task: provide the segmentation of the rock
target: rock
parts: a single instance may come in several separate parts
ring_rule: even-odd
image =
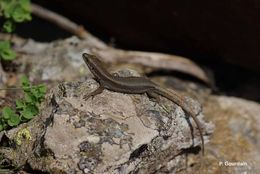
[[[260,116],[260,104],[251,101],[233,97],[221,96],[209,96],[202,104],[204,107],[205,115],[207,120],[211,120],[216,126],[211,141],[207,144],[206,149],[206,156],[207,166],[204,172],[207,173],[230,173],[234,174],[249,173],[257,173],[260,169],[259,165],[260,163],[260,140],[260,130],[259,126],[260,122],[259,120]]]
[[[188,165],[187,172],[212,173],[257,173],[259,169],[259,128],[259,104],[254,102],[232,97],[210,95],[210,90],[191,82],[185,82],[170,78],[154,78],[152,79],[170,86],[174,86],[177,90],[185,91],[200,101],[201,105],[188,97],[184,100],[198,112],[203,105],[203,112],[198,116],[203,127],[204,137],[206,141],[205,164],[200,170],[197,169],[201,160],[198,154],[200,138],[191,118],[192,126],[188,122],[187,117],[180,107],[164,98],[158,103],[144,95],[130,95],[112,92],[106,90],[101,94],[87,101],[83,101],[83,95],[87,94],[94,90],[98,85],[95,81],[89,78],[85,81],[86,69],[81,59],[81,53],[100,49],[106,52],[101,42],[97,42],[99,46],[93,47],[94,38],[81,41],[74,37],[50,44],[40,44],[28,55],[23,55],[17,60],[22,62],[25,58],[25,65],[31,60],[30,79],[39,81],[46,80],[54,82],[42,106],[41,113],[38,117],[11,130],[0,133],[0,152],[3,158],[2,162],[11,166],[28,168],[34,172],[65,173],[112,173],[151,173],[155,172],[164,173],[185,172],[185,156],[183,152],[188,153]],[[118,74],[125,77],[139,74],[131,70],[122,70]],[[18,49],[30,50],[30,46],[39,43],[35,42],[28,45],[24,44]],[[84,79],[77,82],[64,83],[57,85],[57,81],[71,81],[75,79]],[[213,133],[213,122],[216,127],[209,142],[209,136]],[[22,68],[27,66],[21,66],[20,72],[25,72]],[[204,118],[212,123],[205,123]],[[57,70],[54,74],[50,69]]]
[[[160,103],[155,102],[144,95],[131,95],[112,92],[107,90],[91,99],[84,101],[82,97],[97,88],[98,84],[93,80],[89,78],[83,82],[77,82],[63,83],[51,90],[42,106],[42,111],[40,115],[31,121],[11,130],[1,133],[1,143],[0,152],[5,160],[13,166],[29,166],[35,171],[54,173],[148,173],[156,172],[163,173],[174,173],[178,171],[185,174],[185,157],[183,151],[188,152],[188,167],[187,172],[192,173],[196,171],[200,173],[256,173],[260,170],[259,165],[260,161],[259,157],[260,141],[259,117],[260,105],[254,102],[233,97],[208,95],[200,90],[198,98],[202,105],[206,120],[210,120],[212,123],[205,123],[202,112],[198,117],[203,126],[204,137],[207,143],[204,159],[204,167],[198,170],[200,159],[196,148],[201,142],[194,124],[192,126],[194,133],[194,144],[192,140],[191,128],[187,122],[187,118],[181,108],[163,97]],[[188,98],[186,101],[199,111],[201,105]],[[119,72],[120,76],[132,75],[136,73],[127,70]],[[212,122],[215,126],[214,134],[208,139],[213,130]]]
[[[29,165],[33,170],[52,173],[148,173],[168,171],[173,173],[182,169],[185,165],[185,154],[183,150],[193,153],[197,153],[200,142],[200,138],[195,124],[192,119],[188,118],[180,107],[166,99],[162,99],[159,104],[149,99],[145,94],[141,95],[131,95],[113,92],[105,90],[100,94],[85,101],[82,96],[89,93],[99,86],[94,80],[88,78],[85,82],[79,82],[63,83],[52,89],[43,105],[41,115],[33,120],[5,133],[6,138],[8,142],[14,142],[14,146],[1,147],[0,152],[13,164],[18,166]],[[213,124],[207,123],[203,120],[203,114],[201,113],[197,116],[201,123],[205,137],[206,142],[208,142],[208,137],[213,131]],[[188,98],[186,102],[191,102],[199,112],[201,108],[199,103]],[[24,134],[19,139],[17,144],[18,134]],[[126,75],[132,72],[125,72]]]

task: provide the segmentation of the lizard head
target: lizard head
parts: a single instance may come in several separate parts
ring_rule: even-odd
[[[100,60],[94,55],[89,54],[84,52],[82,56],[84,61],[87,65],[92,74],[96,77],[94,78],[100,79],[98,78],[102,76],[102,74],[106,73],[104,69]]]

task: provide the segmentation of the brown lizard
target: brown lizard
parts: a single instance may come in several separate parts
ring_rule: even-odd
[[[204,155],[204,140],[200,123],[197,118],[195,113],[188,106],[184,105],[182,96],[176,92],[172,90],[170,91],[166,89],[161,87],[147,78],[145,77],[124,77],[114,76],[109,73],[103,66],[100,60],[96,56],[85,53],[83,55],[83,59],[94,76],[94,78],[98,81],[100,85],[98,89],[83,98],[87,99],[101,93],[105,89],[107,89],[116,92],[132,94],[139,94],[146,93],[150,96],[154,98],[158,95],[160,95],[172,101],[181,107],[186,113],[192,117],[196,124],[199,131],[200,136],[202,145],[201,147],[202,151],[202,155]]]

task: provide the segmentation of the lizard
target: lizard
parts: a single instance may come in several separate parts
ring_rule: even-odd
[[[94,91],[84,97],[85,100],[96,95],[100,94],[105,89],[112,91],[121,93],[134,94],[140,94],[147,93],[148,96],[155,98],[157,98],[158,95],[164,97],[180,106],[188,115],[190,115],[196,124],[197,128],[198,128],[201,140],[201,149],[203,157],[204,155],[204,140],[200,123],[196,116],[196,114],[192,111],[190,107],[184,105],[183,101],[182,96],[173,90],[170,91],[160,86],[153,82],[147,77],[121,77],[117,75],[115,76],[110,74],[103,66],[102,62],[95,56],[84,52],[82,56],[85,63],[88,67],[91,72],[94,76],[94,79],[99,83],[99,87]]]

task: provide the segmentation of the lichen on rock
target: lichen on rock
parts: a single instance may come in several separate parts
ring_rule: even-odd
[[[105,90],[100,94],[85,101],[82,96],[94,90],[98,87],[98,83],[92,79],[88,79],[83,82],[77,82],[63,83],[52,89],[43,105],[43,111],[39,117],[33,120],[34,124],[28,123],[30,131],[38,134],[32,134],[31,147],[28,152],[27,163],[31,168],[35,170],[53,173],[132,173],[149,173],[162,170],[166,170],[174,172],[180,169],[184,165],[183,150],[191,148],[200,145],[200,139],[194,123],[188,117],[179,106],[166,99],[162,99],[160,104],[148,98],[147,94],[124,94]],[[212,124],[205,123],[202,118],[203,116],[201,112],[198,117],[203,127],[204,132],[211,133],[213,129]],[[22,154],[17,153],[17,155],[9,160],[14,161]],[[196,102],[194,102],[195,108],[201,106]]]

